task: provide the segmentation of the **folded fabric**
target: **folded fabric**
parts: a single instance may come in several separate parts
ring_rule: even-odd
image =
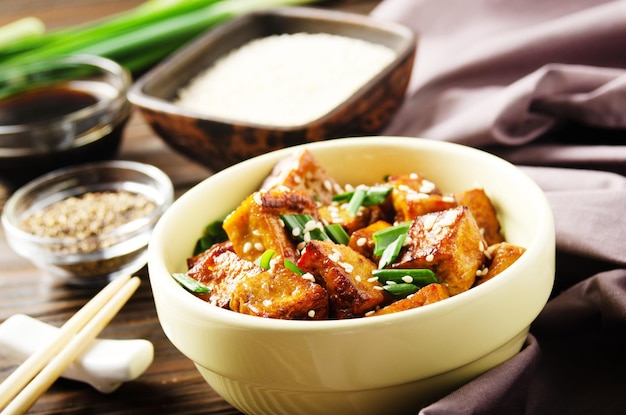
[[[557,273],[552,297],[532,326],[525,348],[518,355],[430,405],[414,409],[421,414],[609,414],[626,413],[624,382],[626,371],[626,225],[626,52],[626,1],[586,0],[385,0],[371,13],[375,18],[398,21],[412,28],[420,37],[415,67],[404,105],[383,134],[420,137],[456,142],[488,150],[518,165],[543,188],[551,204],[555,220],[557,248]]]

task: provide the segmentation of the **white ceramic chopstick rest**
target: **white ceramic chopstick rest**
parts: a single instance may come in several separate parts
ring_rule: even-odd
[[[117,340],[97,339],[63,372],[63,377],[87,383],[99,391],[105,393],[113,392],[123,383],[137,378],[152,364],[154,353],[154,348],[151,342],[143,339]],[[17,314],[10,317],[0,325],[0,354],[21,363],[37,350],[40,345],[48,343],[53,339],[59,329],[29,316],[22,314]]]

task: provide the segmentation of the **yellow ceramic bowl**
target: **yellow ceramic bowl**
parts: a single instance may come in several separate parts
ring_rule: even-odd
[[[480,184],[495,202],[506,239],[528,249],[519,260],[496,278],[455,297],[421,308],[378,317],[335,321],[283,321],[244,315],[212,306],[190,295],[172,279],[170,273],[186,271],[186,261],[205,224],[223,217],[258,187],[277,161],[289,155],[294,149],[284,149],[245,161],[210,177],[182,196],[164,215],[156,226],[149,247],[149,272],[159,319],[165,334],[180,351],[193,361],[207,382],[231,404],[247,414],[416,414],[419,407],[445,394],[518,353],[523,345],[530,325],[547,301],[554,281],[555,243],[551,210],[541,189],[515,166],[484,152],[459,145],[412,138],[371,137],[334,140],[306,145],[328,171],[343,184],[372,183],[391,173],[419,172],[432,180],[445,192],[456,192]]]

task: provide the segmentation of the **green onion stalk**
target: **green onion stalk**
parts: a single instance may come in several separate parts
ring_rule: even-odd
[[[90,54],[105,57],[116,61],[132,73],[141,73],[200,34],[230,19],[248,13],[277,7],[303,5],[317,0],[151,0],[131,10],[89,23],[38,34],[36,25],[26,29],[35,33],[20,35],[16,35],[13,41],[0,44],[0,74],[8,68],[63,55]]]

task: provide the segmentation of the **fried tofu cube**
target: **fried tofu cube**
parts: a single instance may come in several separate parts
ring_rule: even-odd
[[[501,242],[490,246],[487,250],[487,255],[491,258],[488,264],[486,275],[480,275],[476,281],[476,285],[484,283],[502,272],[515,262],[525,252],[525,248],[520,246],[505,242]]]
[[[412,220],[416,217],[427,213],[445,210],[457,206],[456,200],[450,196],[444,196],[434,183],[423,177],[417,174],[413,174],[392,176],[388,179],[388,183],[393,187],[391,194],[392,203],[396,213],[395,222],[403,222]]]
[[[247,198],[224,220],[223,227],[233,245],[233,250],[242,258],[254,262],[265,250],[272,249],[284,259],[289,259],[295,262],[298,257],[297,249],[291,237],[286,230],[280,216],[282,214],[308,214],[317,219],[317,203],[309,193],[299,190],[292,190],[284,188],[278,188],[254,193]]]
[[[263,269],[252,262],[244,260],[237,256],[232,248],[232,243],[228,242],[216,244],[202,253],[188,260],[189,268],[187,275],[205,285],[211,289],[209,293],[198,295],[201,299],[222,308],[229,308],[229,306],[234,289],[240,279],[247,275],[256,275],[262,273]]]
[[[244,274],[233,289],[230,304],[230,309],[240,313],[268,318],[296,320],[318,320],[327,318],[329,309],[328,295],[325,289],[318,284],[299,275],[283,266],[277,266],[257,274]]]
[[[433,270],[439,279],[448,289],[451,295],[455,295],[470,289],[476,278],[477,271],[481,268],[485,258],[484,252],[487,246],[473,216],[467,207],[462,206],[442,211],[431,213],[417,217],[413,222],[408,232],[408,245],[402,249],[399,258],[391,267],[398,268],[427,268]]]
[[[375,243],[373,236],[376,232],[392,226],[391,224],[383,220],[379,220],[363,228],[354,231],[350,235],[348,246],[355,251],[368,258],[374,261],[375,257],[374,253]]]
[[[296,152],[290,157],[284,159],[278,162],[271,173],[262,184],[261,189],[264,190],[280,187],[285,187],[296,190],[306,191],[312,194],[316,200],[323,204],[331,204],[333,195],[343,191],[341,187],[324,169],[307,149],[303,149]]]
[[[368,313],[367,316],[375,316],[388,314],[420,307],[437,302],[450,297],[448,289],[442,284],[433,283],[422,288],[415,293],[405,298],[396,301],[372,313]]]
[[[327,241],[312,241],[305,247],[297,264],[302,270],[313,275],[318,283],[326,289],[329,295],[330,317],[342,319],[362,316],[367,312],[374,309],[387,299],[380,283],[372,278],[372,271],[377,268],[373,262],[347,246]]]
[[[470,209],[478,225],[481,229],[484,237],[488,245],[491,245],[502,242],[504,240],[500,232],[500,224],[494,207],[490,199],[483,189],[479,188],[475,188],[456,194],[455,197],[459,205],[466,206]]]

